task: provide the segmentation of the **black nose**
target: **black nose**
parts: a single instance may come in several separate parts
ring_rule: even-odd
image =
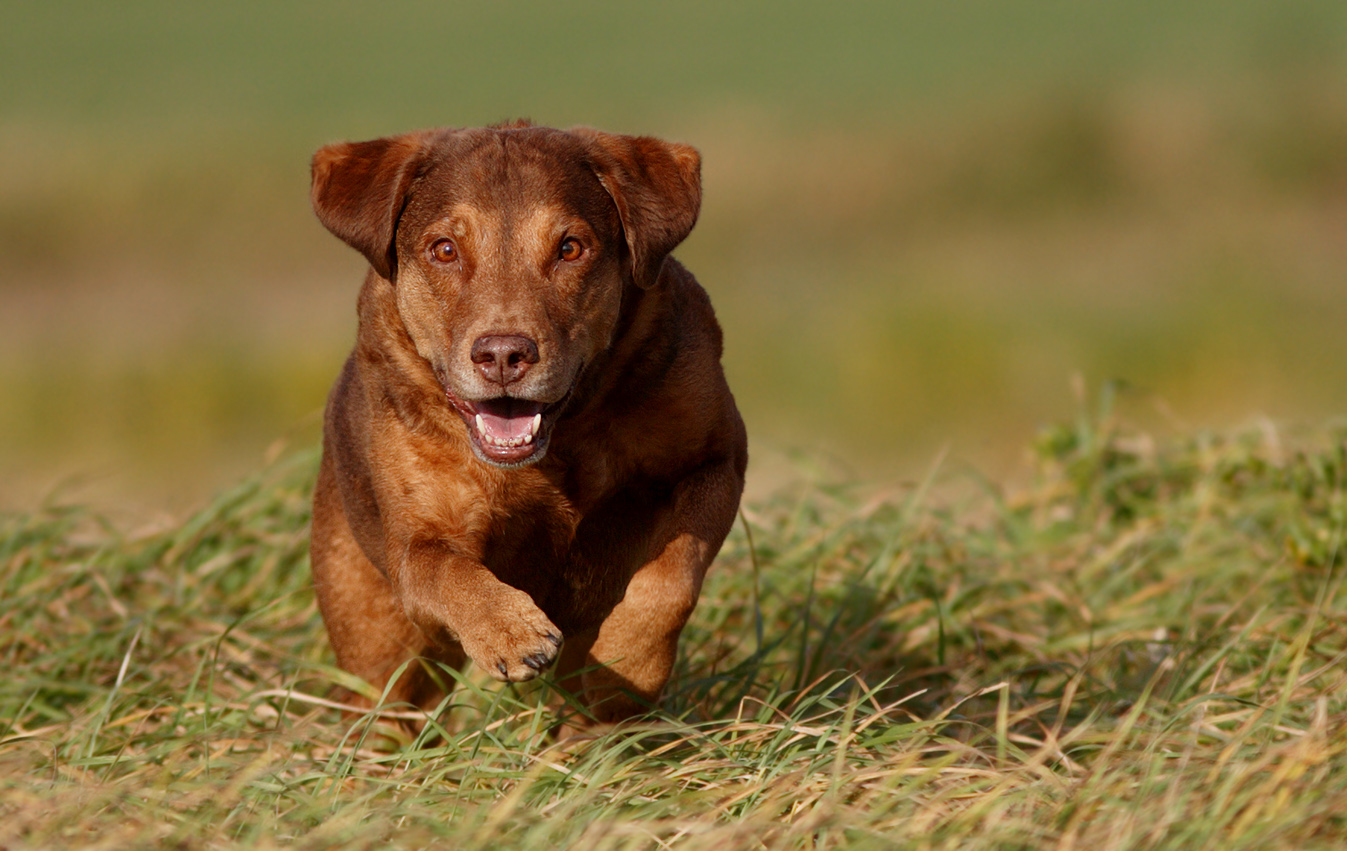
[[[537,344],[527,337],[490,335],[478,338],[473,344],[471,351],[471,359],[486,380],[504,387],[522,378],[530,366],[540,360]]]

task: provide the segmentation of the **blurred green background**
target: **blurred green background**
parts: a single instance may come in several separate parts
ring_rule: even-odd
[[[1347,378],[1347,4],[1340,0],[1063,2],[984,0],[904,2],[486,3],[8,2],[0,10],[0,506],[25,507],[54,496],[133,510],[186,510],[281,446],[308,446],[317,438],[322,400],[351,340],[361,259],[322,230],[307,208],[308,156],[321,144],[436,125],[476,125],[513,117],[669,136],[704,152],[705,207],[699,227],[678,253],[711,292],[727,332],[726,365],[755,442],[754,487],[765,487],[783,458],[800,450],[872,480],[913,474],[942,451],[997,476],[1014,470],[1039,425],[1072,413],[1078,388],[1121,379],[1136,412],[1165,428],[1321,421],[1345,413]]]

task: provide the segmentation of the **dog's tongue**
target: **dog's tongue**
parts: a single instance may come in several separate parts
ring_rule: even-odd
[[[478,426],[485,436],[495,441],[513,441],[533,436],[535,416],[541,413],[544,404],[514,399],[497,399],[477,403]]]

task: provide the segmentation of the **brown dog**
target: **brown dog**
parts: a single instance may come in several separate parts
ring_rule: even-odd
[[[437,130],[322,148],[313,159],[312,205],[325,227],[365,255],[371,265],[359,298],[357,343],[327,403],[323,460],[314,498],[311,556],[317,596],[340,666],[389,691],[389,699],[432,709],[442,692],[434,666],[414,661],[391,687],[387,681],[406,660],[421,656],[457,667],[469,659],[502,681],[527,681],[557,660],[557,679],[605,723],[632,716],[657,699],[674,665],[677,639],[696,603],[703,576],[735,519],[747,458],[745,431],[720,367],[721,333],[704,290],[668,253],[691,231],[700,209],[700,157],[693,148],[652,138],[534,127],[522,122],[485,129]]]

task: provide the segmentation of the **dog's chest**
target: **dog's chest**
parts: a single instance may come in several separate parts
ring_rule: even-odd
[[[504,582],[527,592],[562,631],[584,630],[596,626],[622,598],[631,576],[651,557],[651,543],[664,509],[664,501],[649,489],[629,488],[611,495],[583,513],[561,495],[516,505],[500,518],[486,544],[484,564]]]

